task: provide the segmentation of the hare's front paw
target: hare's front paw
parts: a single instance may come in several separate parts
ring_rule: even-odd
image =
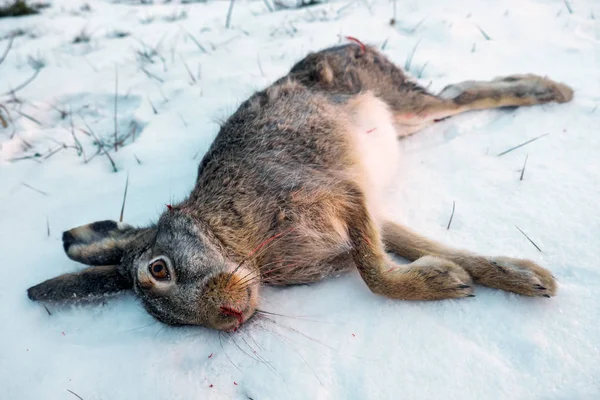
[[[537,296],[550,297],[556,294],[557,286],[555,279],[549,271],[533,262],[528,260],[505,257],[494,257],[489,260],[491,266],[483,276],[477,278],[478,283],[491,287],[528,296]]]

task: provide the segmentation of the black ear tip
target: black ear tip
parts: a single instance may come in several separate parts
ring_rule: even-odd
[[[63,234],[62,238],[64,251],[67,252],[71,245],[75,243],[76,239],[73,234],[69,231],[64,231]]]

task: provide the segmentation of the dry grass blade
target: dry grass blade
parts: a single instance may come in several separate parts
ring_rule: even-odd
[[[496,155],[499,157],[504,155],[517,149],[535,141],[545,136],[550,135],[547,133],[534,138],[520,144],[502,152]]]
[[[55,149],[51,151],[43,157],[44,160],[48,159],[60,151],[65,149],[67,147],[65,146],[60,146]]]
[[[265,77],[265,75],[261,62],[259,54],[257,54],[257,61],[260,72],[263,77]]]
[[[573,10],[570,4],[567,0],[564,0],[564,3],[569,13],[569,14],[573,14]]]
[[[153,112],[156,116],[158,113],[158,112],[156,108],[153,103],[147,95],[147,99],[151,106]]]
[[[83,147],[81,143],[77,138],[75,132],[73,121],[72,112],[72,110],[69,111],[70,125],[70,130],[71,136],[72,136],[76,146],[78,152],[78,156],[83,155],[85,161],[86,157]]]
[[[8,121],[10,121],[12,119],[8,110],[4,105],[0,104],[0,124],[4,129],[8,128]],[[6,119],[3,114],[3,113],[6,114]]]
[[[68,389],[66,390],[81,400],[83,400],[83,398],[74,392]]]
[[[128,134],[120,139],[117,143],[122,147],[123,147],[125,142],[130,138],[131,138],[133,143],[135,140],[135,134],[137,131],[138,126],[137,125],[133,120],[130,124],[131,128]]]
[[[268,1],[269,0],[263,0],[263,1],[265,5],[269,11],[269,12],[273,12],[274,10],[273,8]]]
[[[429,61],[426,61],[421,68],[417,74],[417,78],[420,79],[424,76],[423,75],[425,69],[428,64]]]
[[[476,26],[484,38],[489,41],[490,39],[491,41],[491,37],[478,25],[476,25]]]
[[[164,83],[164,80],[161,78],[151,73],[143,67],[140,67],[140,68],[148,77],[156,80],[161,83]]]
[[[9,42],[3,54],[0,58],[0,65],[5,60],[10,50],[11,50],[15,35],[14,34],[10,36]]]
[[[115,67],[115,85],[114,106],[114,135],[115,141],[114,145],[115,151],[116,153],[118,150],[118,128],[117,119],[118,97],[118,70],[116,66]]]
[[[98,144],[100,150],[106,155],[110,162],[113,169],[113,172],[118,172],[118,170],[114,161],[110,155],[106,150],[102,144],[102,143],[91,128],[83,118],[80,114],[80,117],[88,129],[89,132],[94,138]]]
[[[528,240],[538,251],[542,252],[542,250],[534,243],[532,239],[530,239],[528,235],[524,232],[517,226],[515,224],[515,226]]]
[[[40,155],[39,153],[34,153],[36,154],[25,156],[12,158],[7,160],[11,162],[26,160],[31,160],[41,164],[42,162],[39,160],[37,159],[41,156]]]
[[[339,15],[346,10],[354,5],[357,1],[358,0],[353,0],[355,1],[351,1],[347,4],[343,6],[336,11],[336,14]]]
[[[181,60],[189,75],[192,86],[193,85],[197,83],[197,81],[184,59],[182,55],[180,55]]]
[[[47,233],[47,237],[50,237],[51,232],[50,229],[49,220],[47,216],[46,219],[46,223]]]
[[[452,222],[455,211],[455,201],[453,201],[453,205],[451,215],[447,226],[447,230],[449,230]]]
[[[411,64],[415,54],[420,42],[420,40],[418,40],[407,58],[405,63],[404,68],[406,71],[410,71]]]
[[[48,193],[45,192],[34,187],[28,184],[23,182],[22,185],[28,188],[41,194],[45,196],[48,196]]]
[[[181,29],[182,29],[200,50],[204,53],[208,53],[208,52],[204,46],[189,32],[182,27]]]
[[[93,160],[95,157],[102,153],[102,151],[99,147],[96,152],[92,156],[88,158],[84,158],[84,163],[86,164]]]
[[[42,126],[42,123],[38,120],[32,116],[25,113],[19,110],[15,110],[17,114],[29,120],[39,126]]]
[[[120,215],[119,222],[123,222],[124,212],[128,188],[129,176],[129,172],[127,175],[126,182],[123,199]]]
[[[386,38],[384,42],[382,44],[380,48],[381,51],[384,51],[387,45],[389,38],[390,37]]]
[[[231,18],[233,9],[235,2],[235,0],[230,0],[230,3],[226,19],[226,23],[225,27],[228,29],[230,26]]]
[[[36,79],[39,74],[41,70],[41,68],[37,68],[32,76],[24,82],[19,85],[13,89],[9,90],[9,91],[2,94],[3,95],[13,95],[18,91],[22,90],[24,88]]]
[[[185,127],[188,127],[188,124],[183,116],[179,113],[177,113],[177,114]]]
[[[521,171],[520,180],[521,181],[523,180],[524,174],[528,159],[528,155],[527,154]]]
[[[154,321],[154,322],[138,327],[134,328],[119,332],[119,334],[132,332],[135,331],[143,329],[154,325],[158,323],[158,321]]]

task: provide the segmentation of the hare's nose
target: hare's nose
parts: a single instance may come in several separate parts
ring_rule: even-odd
[[[245,289],[243,294],[239,293],[235,301],[227,302],[222,303],[219,307],[219,311],[221,316],[231,321],[231,325],[227,326],[224,330],[236,330],[251,316],[253,312],[251,309],[251,290]]]
[[[235,307],[228,305],[223,305],[218,308],[222,317],[228,320],[228,323],[220,328],[221,329],[227,331],[235,331],[252,315],[253,311],[251,308],[249,302],[243,308]]]

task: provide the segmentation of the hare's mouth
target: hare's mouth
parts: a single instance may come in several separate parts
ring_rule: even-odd
[[[249,304],[245,309],[241,310],[226,306],[221,306],[220,310],[223,315],[228,317],[235,318],[233,325],[226,328],[225,330],[234,332],[251,316],[253,312]]]
[[[226,318],[231,320],[231,324],[225,327],[224,330],[229,331],[235,331],[251,316],[253,312],[252,307],[252,292],[250,288],[246,289],[247,294],[247,298],[245,302],[241,304],[234,305],[226,304],[220,306],[219,309],[222,316]]]
[[[241,325],[244,321],[244,315],[243,311],[239,311],[233,308],[223,306],[221,307],[220,308],[222,313],[227,316],[233,317],[237,319],[239,325]]]

